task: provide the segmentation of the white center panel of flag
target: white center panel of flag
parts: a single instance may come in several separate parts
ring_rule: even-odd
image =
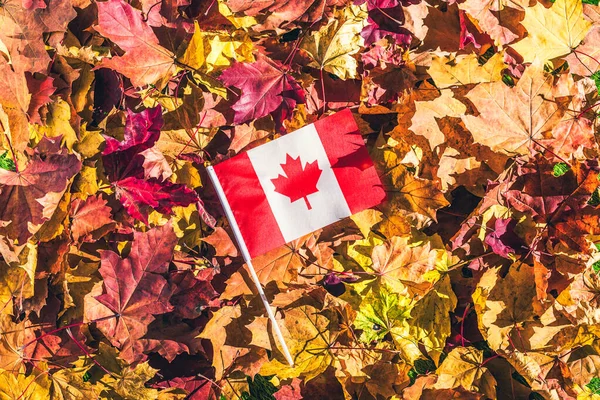
[[[248,151],[247,154],[253,166],[284,239],[288,242],[351,215],[350,210],[330,164],[327,154],[314,125],[311,124],[284,136]],[[311,209],[303,198],[293,201],[289,197],[276,191],[276,187],[272,180],[287,175],[282,167],[289,160],[288,156],[294,159],[300,158],[303,168],[316,161],[321,172],[316,185],[317,191],[306,196]],[[300,180],[302,175],[294,177],[286,177]]]

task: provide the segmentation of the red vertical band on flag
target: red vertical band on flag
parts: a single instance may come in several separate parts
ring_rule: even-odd
[[[251,257],[255,257],[284,244],[285,242],[251,162],[247,154],[242,153],[213,167],[218,177],[240,230]]]
[[[356,123],[349,108],[315,122],[315,127],[324,147],[333,170],[352,214],[379,204],[385,199],[385,192]]]

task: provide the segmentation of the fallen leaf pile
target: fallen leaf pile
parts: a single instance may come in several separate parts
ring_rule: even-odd
[[[600,120],[600,10],[597,0],[297,0],[107,0],[5,0],[0,2],[0,399],[8,399],[396,399],[600,399],[600,168],[597,124]],[[204,168],[349,107],[353,113],[388,194],[386,202],[254,259],[254,265],[296,363],[292,368],[286,362]],[[285,168],[307,179],[301,188],[281,174],[273,183],[281,194],[308,203],[321,171],[290,158]]]

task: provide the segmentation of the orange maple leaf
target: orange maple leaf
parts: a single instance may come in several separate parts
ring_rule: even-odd
[[[285,163],[281,165],[286,176],[279,174],[278,177],[271,180],[275,186],[275,191],[290,198],[290,202],[294,202],[303,198],[309,210],[312,208],[308,200],[307,196],[314,193],[318,192],[317,185],[319,179],[321,175],[322,170],[319,169],[317,160],[306,164],[305,168],[302,167],[302,162],[299,157],[293,158],[287,153]]]

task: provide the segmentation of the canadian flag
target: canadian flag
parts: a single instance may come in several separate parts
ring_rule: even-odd
[[[252,258],[348,216],[381,203],[385,197],[385,192],[351,112],[347,109],[327,117],[293,132],[220,163],[214,167],[215,187],[225,207],[229,208],[241,235]]]

